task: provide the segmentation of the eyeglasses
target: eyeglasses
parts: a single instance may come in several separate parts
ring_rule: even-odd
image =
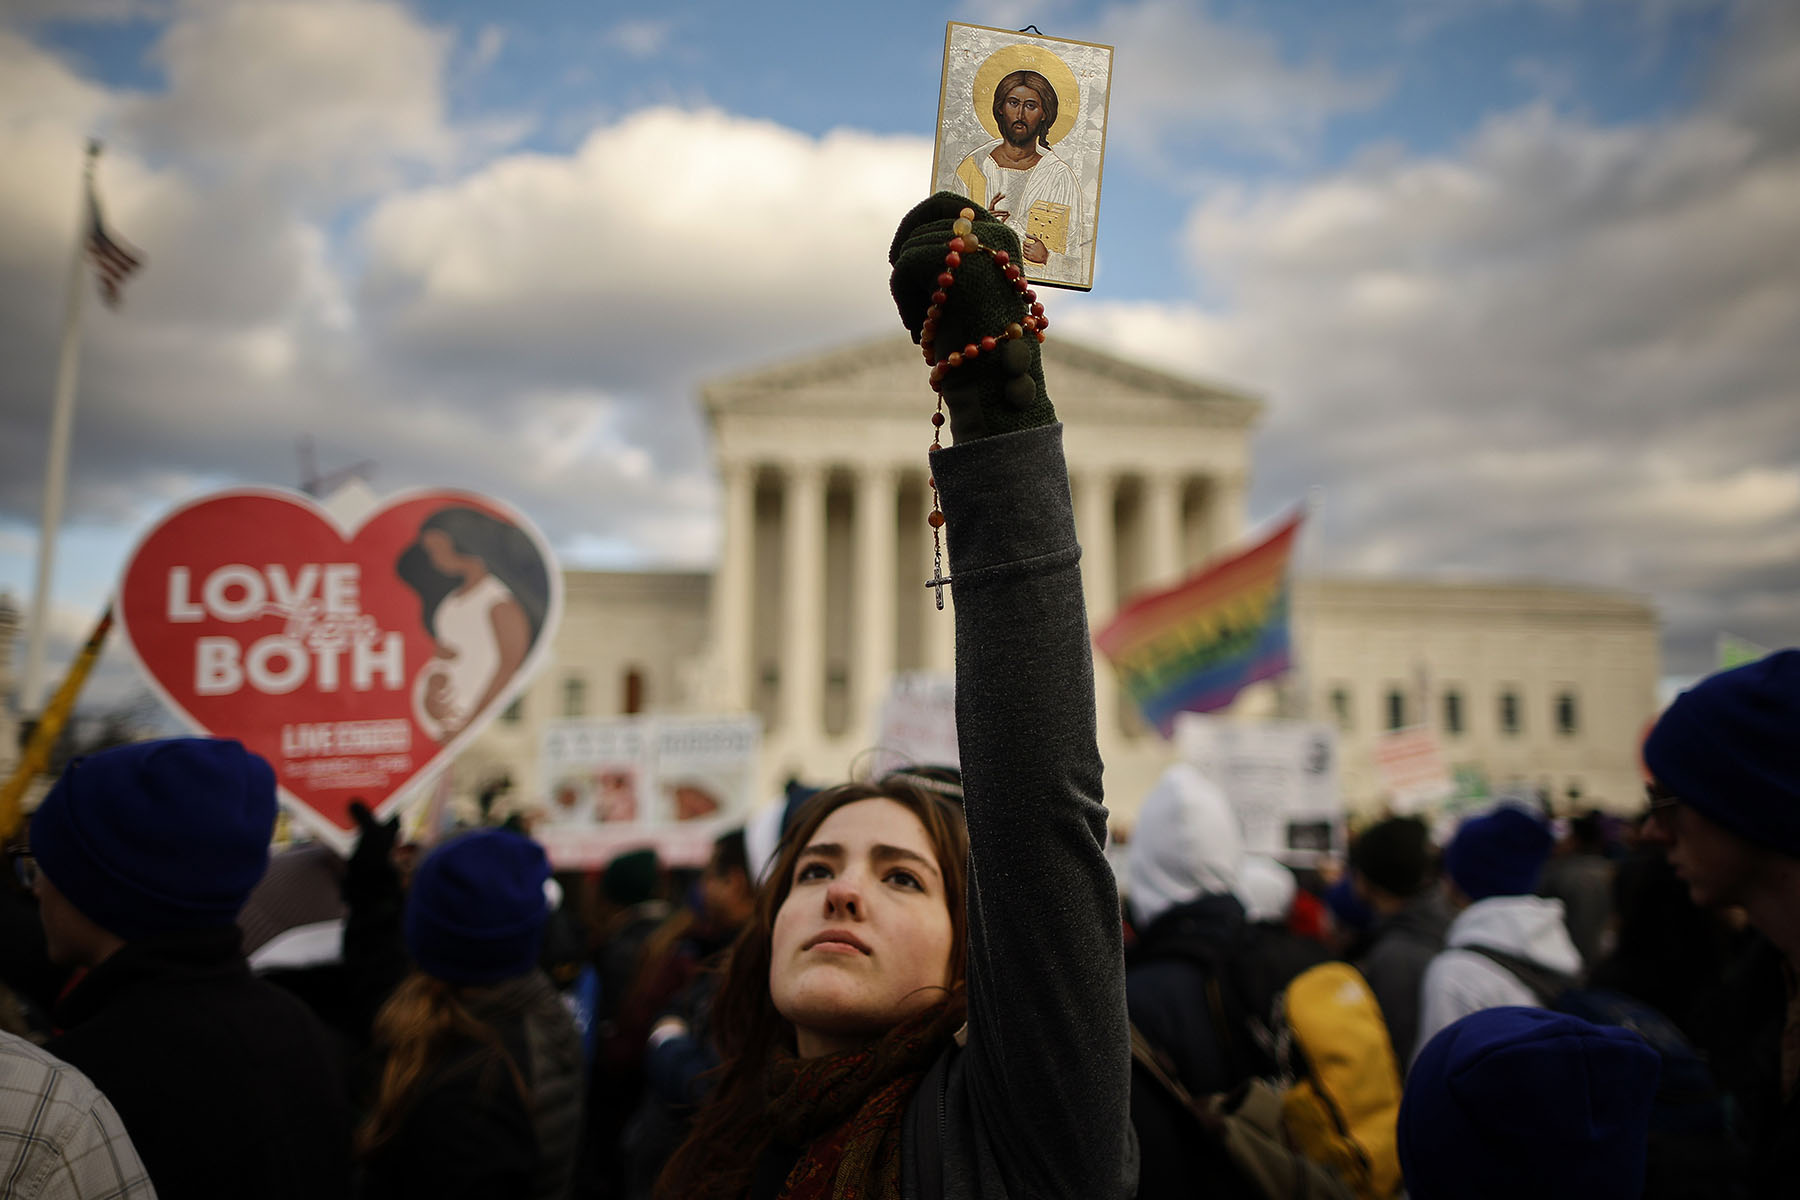
[[[20,885],[27,891],[35,890],[35,885],[41,873],[35,857],[28,852],[18,852],[14,854],[13,864],[15,875]]]
[[[1680,798],[1656,783],[1646,784],[1646,796],[1648,803],[1648,816],[1666,823],[1673,817],[1675,812],[1682,804]]]

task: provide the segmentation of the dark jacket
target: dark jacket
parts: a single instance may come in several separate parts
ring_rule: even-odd
[[[970,843],[967,1047],[949,1054],[945,1086],[920,1088],[907,1112],[908,1130],[923,1116],[943,1134],[929,1164],[917,1137],[908,1137],[902,1164],[902,1194],[910,1200],[933,1200],[921,1174],[941,1167],[945,1200],[1124,1200],[1134,1194],[1136,1163],[1128,1112],[1131,1066],[1116,882],[1103,853],[1106,832],[1089,641],[1060,425],[977,439],[932,454],[931,463],[948,523],[956,634],[956,714]]]
[[[530,1097],[530,1112],[538,1153],[531,1194],[539,1200],[557,1200],[570,1192],[583,1125],[582,1116],[584,1085],[580,1039],[569,1012],[545,973],[535,970],[528,975],[488,987],[473,989],[465,996],[472,1012],[498,1032],[502,1043],[520,1069]]]
[[[361,1193],[362,1200],[480,1200],[487,1197],[530,1197],[540,1159],[537,1138],[524,1095],[506,1059],[491,1045],[462,1042],[442,1055],[426,1073],[414,1102],[393,1137],[368,1154]]]
[[[1182,1085],[1196,1098],[1228,1091],[1255,1076],[1272,1074],[1277,1066],[1255,1028],[1266,1027],[1275,999],[1296,974],[1326,959],[1324,947],[1293,939],[1283,931],[1246,924],[1242,904],[1233,896],[1214,893],[1170,909],[1143,932],[1128,958],[1126,993],[1132,1022],[1159,1051]],[[1174,1200],[1195,1195],[1196,1180],[1207,1180],[1207,1194],[1226,1198],[1257,1194],[1246,1186],[1212,1139],[1200,1136],[1193,1117],[1143,1068],[1135,1068],[1132,1077],[1131,1114],[1142,1154],[1138,1200]]]
[[[1785,1019],[1788,987],[1781,952],[1759,935],[1747,953],[1727,972],[1722,989],[1699,1017],[1700,1047],[1710,1055],[1719,1083],[1733,1099],[1738,1129],[1751,1154],[1752,1196],[1765,1197],[1800,1195],[1800,1089],[1784,1098],[1781,1085],[1781,1040]]]
[[[580,1147],[584,1088],[581,1041],[569,1012],[544,971],[534,968],[528,974],[496,984],[462,989],[460,997],[471,1013],[493,1030],[512,1067],[489,1045],[462,1045],[443,1055],[427,1076],[399,1133],[370,1155],[362,1194],[371,1197],[503,1195],[551,1200],[569,1195]],[[402,933],[404,905],[398,876],[384,859],[374,863],[352,861],[343,952],[352,994],[363,997],[357,1007],[370,1020],[411,968]],[[379,1078],[380,1063],[374,1063],[362,1086],[371,1089]],[[515,1067],[528,1099],[520,1100],[511,1076]]]
[[[1275,1063],[1251,1036],[1250,1018],[1267,1019],[1266,1003],[1274,993],[1251,998],[1239,979],[1252,945],[1241,902],[1229,894],[1204,895],[1167,911],[1142,933],[1128,960],[1127,997],[1132,1023],[1172,1062],[1183,1085],[1195,1096],[1227,1091],[1249,1077],[1273,1071]]]
[[[1612,861],[1598,854],[1572,853],[1551,859],[1545,866],[1537,891],[1542,896],[1561,900],[1564,906],[1564,918],[1572,940],[1581,954],[1585,971],[1591,973],[1604,956],[1606,935],[1612,920],[1615,866]]]
[[[567,1010],[544,972],[537,971],[496,985],[467,988],[460,997],[471,1013],[495,1032],[495,1042],[461,1042],[436,1057],[393,1137],[369,1153],[362,1193],[366,1200],[395,1200],[495,1196],[558,1200],[570,1194],[581,1130],[582,1075],[579,1039]]]
[[[1422,979],[1433,958],[1443,949],[1451,917],[1437,887],[1412,898],[1404,909],[1377,920],[1362,942],[1362,949],[1352,962],[1367,981],[1380,1007],[1397,1060],[1403,1070],[1415,1048],[1418,1031]]]
[[[295,997],[252,976],[240,951],[240,931],[234,927],[164,935],[128,944],[89,973],[59,1004],[54,1017],[63,1032],[45,1048],[88,1074],[116,1107],[161,1197],[170,1200],[197,1198],[339,1198],[349,1193],[351,1120],[341,1062],[320,1023]]]

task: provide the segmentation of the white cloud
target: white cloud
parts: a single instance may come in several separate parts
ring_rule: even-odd
[[[630,57],[641,60],[655,57],[665,49],[674,31],[674,22],[670,20],[634,19],[620,22],[608,30],[603,40],[605,44],[621,51]]]
[[[147,144],[235,173],[264,173],[335,196],[352,195],[395,182],[405,163],[445,166],[456,159],[459,140],[446,121],[442,81],[453,39],[451,33],[425,26],[402,6],[380,0],[188,0],[160,38],[153,55],[167,75],[168,90],[143,97],[129,114],[129,128]]]
[[[1225,297],[1219,306],[1072,304],[1062,326],[1181,368],[1247,381],[1271,400],[1258,451],[1260,508],[1274,509],[1317,481],[1327,486],[1320,567],[1391,571],[1466,570],[1567,579],[1644,590],[1661,604],[1682,666],[1696,666],[1720,626],[1775,645],[1800,638],[1800,338],[1800,156],[1786,115],[1742,101],[1745,77],[1796,59],[1800,21],[1747,23],[1719,90],[1696,112],[1663,124],[1603,128],[1538,106],[1494,117],[1454,152],[1423,159],[1381,154],[1306,182],[1221,190],[1193,209],[1184,236],[1191,262]]]
[[[923,140],[839,131],[814,139],[772,124],[710,112],[652,108],[596,130],[570,158],[517,154],[456,183],[394,196],[377,207],[364,227],[369,308],[397,338],[429,351],[520,353],[548,347],[614,371],[614,380],[666,373],[656,356],[726,360],[780,337],[796,345],[820,344],[888,320],[886,251],[896,213],[904,211],[928,171],[929,147]]]
[[[1272,35],[1214,18],[1205,5],[1171,0],[1145,0],[1105,10],[1091,38],[1117,47],[1108,121],[1109,139],[1171,165],[1179,165],[1179,153],[1202,140],[1293,159],[1311,146],[1331,116],[1370,107],[1386,93],[1391,82],[1383,76],[1348,77],[1324,60],[1293,62]]]
[[[481,28],[469,52],[466,69],[472,73],[478,73],[493,65],[505,48],[508,38],[506,30],[499,26],[490,24]]]

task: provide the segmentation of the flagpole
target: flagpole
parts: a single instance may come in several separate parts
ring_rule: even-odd
[[[21,712],[36,715],[41,704],[55,545],[64,501],[78,363],[83,283],[89,229],[93,174],[101,146],[97,140],[90,139],[87,148],[77,229],[71,259],[42,505],[35,587],[28,627],[27,655],[19,700]]]

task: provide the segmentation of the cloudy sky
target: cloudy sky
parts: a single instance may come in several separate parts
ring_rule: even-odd
[[[53,664],[100,610],[134,536],[177,501],[229,483],[296,485],[305,439],[324,471],[371,459],[378,491],[431,483],[489,491],[532,513],[570,565],[705,568],[716,552],[715,487],[694,392],[699,379],[894,330],[883,256],[896,219],[927,185],[945,20],[1020,26],[1118,47],[1095,290],[1049,300],[1063,334],[1267,396],[1250,515],[1267,518],[1317,483],[1324,498],[1306,570],[1547,579],[1630,589],[1652,598],[1665,624],[1668,674],[1703,671],[1722,631],[1773,647],[1800,639],[1800,5],[1778,0],[1336,0],[908,5],[290,0],[5,0],[0,10],[0,570],[0,589],[26,608],[83,139],[106,139],[100,182],[110,224],[150,259],[117,313],[88,305],[67,516],[56,577]]]

